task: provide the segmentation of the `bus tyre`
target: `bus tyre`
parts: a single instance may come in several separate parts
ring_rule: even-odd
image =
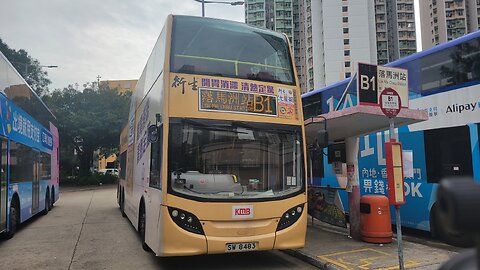
[[[145,236],[146,220],[146,216],[145,211],[143,205],[141,205],[140,209],[139,222],[138,229],[140,236],[143,250],[148,252],[151,251],[151,250],[145,241]]]
[[[10,214],[9,212],[10,217],[9,230],[5,235],[5,239],[10,239],[13,237],[17,230],[19,221],[19,217],[18,206],[15,204],[10,207]]]
[[[53,187],[52,190],[50,198],[50,210],[52,210],[54,206],[55,198],[55,190]]]
[[[120,194],[120,208],[122,216],[122,217],[126,217],[125,210],[124,212],[125,208],[125,204],[124,193],[123,190]]]
[[[50,207],[50,195],[48,191],[47,192],[45,196],[45,207],[43,211],[42,212],[43,215],[47,215],[49,211]]]
[[[471,234],[451,230],[447,230],[446,225],[442,223],[437,212],[439,207],[434,206],[432,212],[431,223],[433,220],[433,230],[434,234],[446,243],[453,246],[462,247],[472,247],[474,244],[474,238]]]

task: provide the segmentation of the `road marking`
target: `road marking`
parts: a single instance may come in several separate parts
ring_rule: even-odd
[[[371,248],[366,248],[362,249],[339,252],[323,255],[317,257],[342,268],[346,270],[367,270],[372,269],[389,270],[398,269],[398,257],[395,253],[394,255],[381,251]],[[410,267],[417,266],[421,263],[414,261],[410,260],[406,260],[405,267]]]

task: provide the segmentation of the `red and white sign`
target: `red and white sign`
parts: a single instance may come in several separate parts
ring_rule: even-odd
[[[242,206],[232,206],[232,218],[253,218],[253,206],[251,205],[244,206],[246,205]]]
[[[394,89],[390,88],[385,88],[382,92],[380,96],[380,106],[382,111],[387,117],[392,118],[396,116],[397,116],[401,109],[401,98],[399,95]]]

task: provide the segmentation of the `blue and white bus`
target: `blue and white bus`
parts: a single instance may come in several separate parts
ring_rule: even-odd
[[[471,176],[479,182],[480,176],[480,153],[479,149],[480,121],[480,30],[462,37],[390,63],[385,66],[409,69],[409,88],[410,108],[425,110],[429,117],[428,121],[407,126],[397,129],[399,139],[402,143],[404,151],[413,152],[413,173],[405,179],[406,205],[402,206],[402,226],[433,232],[452,244],[463,245],[469,237],[460,233],[446,232],[437,219],[436,191],[439,180],[445,177],[456,176]],[[372,194],[387,195],[387,186],[385,164],[384,142],[389,139],[389,132],[385,131],[360,137],[359,166],[360,188],[362,194]],[[351,82],[344,99],[340,99],[351,79],[347,79],[329,86],[302,95],[305,119],[330,112],[336,108],[341,109],[356,105],[356,80]],[[318,186],[326,186],[339,187],[337,179],[333,172],[332,167],[322,155],[315,155],[314,184]],[[347,205],[347,195],[341,194],[343,205]],[[392,221],[396,216],[392,215]]]
[[[58,152],[59,140],[58,131],[55,125],[55,117],[48,108],[28,85],[2,53],[0,53],[0,172],[0,232],[7,238],[11,238],[20,224],[38,213],[47,214],[59,196],[59,163]]]

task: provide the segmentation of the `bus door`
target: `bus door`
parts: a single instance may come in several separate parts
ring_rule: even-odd
[[[34,150],[33,167],[33,171],[32,192],[32,212],[35,212],[39,207],[39,191],[40,187],[39,180],[39,156],[40,158],[39,152],[35,151]]]
[[[8,153],[7,142],[4,138],[0,138],[1,149],[0,164],[0,233],[6,228],[6,214],[8,210],[7,205],[8,207],[8,201],[7,192],[8,188],[7,175],[8,177],[7,170],[7,161]]]

